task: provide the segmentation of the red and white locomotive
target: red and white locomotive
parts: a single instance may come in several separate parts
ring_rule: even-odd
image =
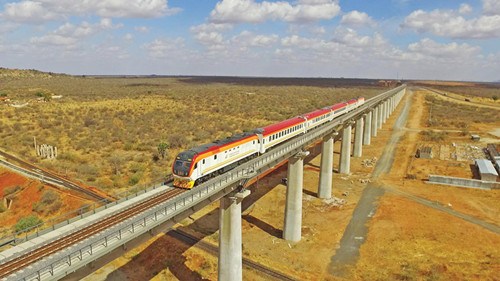
[[[172,170],[174,178],[174,186],[182,188],[191,188],[211,178],[228,171],[240,164],[266,152],[270,148],[283,143],[292,138],[331,121],[335,118],[363,104],[365,100],[362,96],[361,97],[320,109],[274,124],[248,132],[231,136],[225,139],[198,146],[179,153],[174,162]]]

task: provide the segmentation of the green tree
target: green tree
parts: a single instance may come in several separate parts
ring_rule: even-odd
[[[494,95],[493,97],[492,95],[492,99],[495,101],[499,100],[498,99],[498,96]]]
[[[158,145],[158,152],[160,156],[161,154],[162,159],[164,159],[166,155],[167,150],[169,147],[168,143],[164,142],[160,142]]]
[[[35,226],[42,223],[42,220],[38,217],[35,215],[29,215],[31,216],[20,218],[18,221],[15,226],[15,231],[17,232],[25,230]]]

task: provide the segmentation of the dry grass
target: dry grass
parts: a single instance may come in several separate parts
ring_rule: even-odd
[[[367,238],[367,242],[361,247],[361,257],[357,265],[355,276],[360,280],[495,280],[498,276],[498,261],[500,257],[500,240],[497,234],[485,231],[480,227],[423,206],[400,197],[385,195],[381,200],[379,208],[370,225],[370,233]]]
[[[29,106],[22,108],[2,106],[0,121],[0,146],[25,158],[68,177],[81,180],[90,185],[113,191],[131,186],[146,185],[160,181],[169,173],[173,157],[181,150],[203,143],[226,137],[232,134],[256,128],[347,99],[358,96],[371,97],[387,89],[368,85],[372,82],[365,80],[306,79],[264,79],[254,78],[160,77],[146,78],[78,77],[40,73],[33,71],[17,71],[9,76],[3,69],[0,73],[3,81],[0,91],[16,102],[30,102]],[[58,160],[41,160],[36,158],[33,146],[34,135],[39,143],[46,143],[58,147],[59,155]],[[35,102],[36,96],[40,92],[64,96],[47,103]],[[170,144],[165,159],[154,157],[158,152],[157,147],[162,141]]]
[[[438,98],[433,94],[427,94],[425,99],[426,101],[427,112],[431,115],[427,123],[428,127],[441,128],[446,128],[465,129],[469,127],[471,123],[492,123],[497,122],[500,118],[499,110],[495,110],[452,102]]]

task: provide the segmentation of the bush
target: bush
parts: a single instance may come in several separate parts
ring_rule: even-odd
[[[20,218],[14,227],[16,232],[23,231],[40,224],[43,222],[40,218],[35,215],[31,215],[27,217]]]
[[[33,205],[33,211],[37,212],[38,213],[50,213],[48,214],[54,213],[58,211],[62,205],[61,199],[59,194],[51,190],[48,190],[44,191],[39,202],[34,204]]]
[[[422,131],[421,134],[424,138],[425,140],[430,141],[436,141],[436,142],[440,141],[444,141],[447,135],[447,133],[445,132],[439,132],[431,130],[429,131]]]
[[[139,182],[141,178],[141,174],[135,173],[137,174],[132,175],[129,180],[129,185],[131,185],[131,186],[135,185]]]
[[[498,99],[498,96],[494,95],[493,97],[492,95],[492,99],[495,101],[499,100]]]
[[[22,189],[21,188],[19,185],[15,185],[17,186],[13,186],[11,187],[5,188],[3,192],[5,197],[9,195],[13,194]]]

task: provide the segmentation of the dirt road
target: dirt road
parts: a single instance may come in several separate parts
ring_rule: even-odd
[[[437,202],[420,197],[382,183],[379,180],[381,176],[390,172],[394,159],[397,145],[400,139],[406,132],[405,124],[408,119],[413,93],[411,89],[407,89],[407,94],[402,102],[406,103],[393,128],[393,132],[389,141],[385,147],[382,156],[376,165],[372,174],[372,183],[368,184],[362,194],[347,228],[340,242],[340,246],[331,260],[329,267],[330,274],[337,277],[346,277],[349,268],[354,265],[359,257],[359,250],[362,244],[365,242],[368,231],[368,223],[377,210],[378,202],[379,198],[387,192],[401,196],[423,205],[445,213],[482,227],[494,233],[500,233],[500,227],[477,218],[454,210]]]
[[[381,158],[376,165],[372,175],[372,183],[368,184],[363,193],[355,209],[352,217],[340,242],[340,246],[336,253],[332,258],[329,268],[329,272],[335,276],[345,276],[347,268],[355,263],[359,255],[359,249],[364,241],[368,231],[367,223],[376,212],[378,199],[383,195],[385,191],[377,182],[379,176],[389,172],[393,163],[396,146],[400,138],[405,133],[402,130],[407,120],[411,104],[411,97],[414,93],[409,88],[405,97],[402,101],[405,105],[393,128],[393,133],[389,141],[385,147]]]

